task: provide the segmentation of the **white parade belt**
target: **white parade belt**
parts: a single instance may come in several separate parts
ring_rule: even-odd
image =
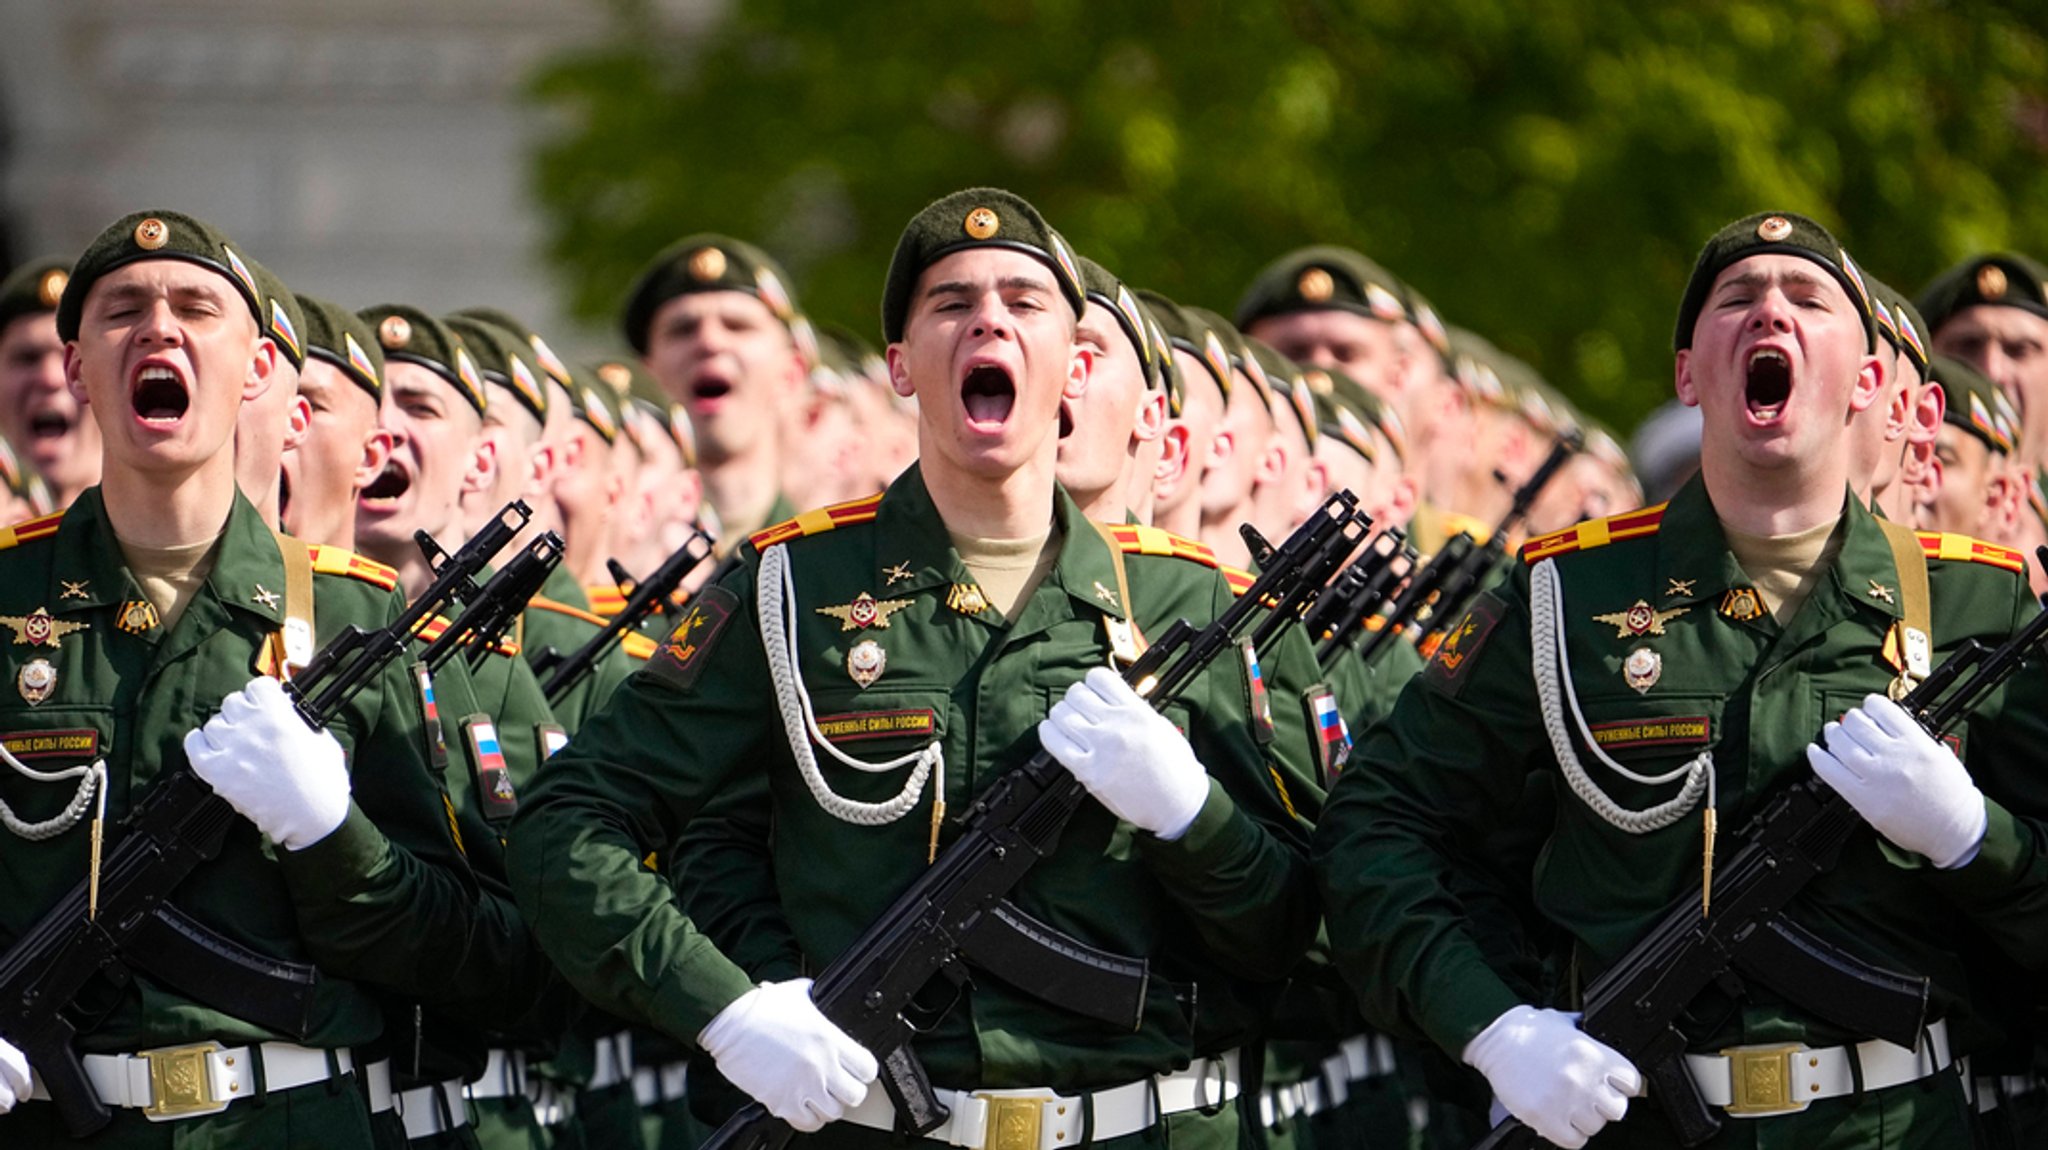
[[[257,1095],[259,1079],[256,1058],[261,1057],[260,1081],[264,1092],[276,1092],[321,1082],[354,1069],[352,1053],[346,1048],[327,1050],[274,1042],[254,1047],[224,1047],[211,1042],[125,1054],[83,1054],[84,1072],[99,1100],[109,1107],[141,1110],[150,1121],[166,1121],[219,1113],[235,1101]],[[39,1076],[33,1084],[30,1098],[47,1100],[49,1096]]]
[[[1686,1066],[1706,1102],[1735,1117],[1761,1117],[1798,1112],[1814,1101],[1879,1090],[1923,1079],[1948,1068],[1952,1062],[1945,1020],[1930,1025],[1926,1037],[1916,1050],[1873,1039],[1853,1046],[1812,1049],[1793,1044],[1730,1048],[1717,1055],[1685,1055]]]
[[[396,1097],[396,1106],[403,1124],[408,1140],[416,1140],[469,1125],[470,1115],[464,1097],[464,1086],[459,1078],[402,1091]]]

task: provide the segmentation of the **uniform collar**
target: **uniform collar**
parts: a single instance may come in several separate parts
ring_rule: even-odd
[[[60,614],[119,603],[137,593],[118,541],[107,517],[99,486],[85,490],[63,517],[56,536],[52,576],[58,582],[49,605],[53,613]],[[232,609],[264,621],[273,628],[282,624],[284,617],[285,570],[275,534],[238,490],[206,583],[214,597]]]
[[[1666,593],[1654,605],[1661,609],[1702,603],[1717,608],[1730,591],[1755,586],[1733,552],[1701,477],[1696,475],[1669,501],[1659,526],[1657,587]],[[1892,621],[1903,617],[1898,573],[1882,526],[1865,506],[1845,490],[1843,514],[1847,522],[1842,544],[1827,574],[1813,590],[1816,597],[1831,588],[1837,600],[1855,603],[1876,615]],[[1890,591],[1890,600],[1872,590],[1873,586]]]

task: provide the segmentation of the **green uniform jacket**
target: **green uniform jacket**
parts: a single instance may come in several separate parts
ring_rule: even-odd
[[[748,974],[715,949],[680,911],[666,885],[639,864],[648,850],[667,850],[694,813],[735,779],[766,771],[773,808],[775,878],[784,914],[813,970],[840,951],[926,866],[931,796],[884,827],[853,827],[823,810],[800,778],[782,731],[756,619],[753,554],[687,621],[689,642],[674,638],[543,772],[510,837],[514,887],[550,954],[592,1001],[688,1038],[752,984]],[[1313,789],[1303,737],[1290,723],[1268,756],[1247,724],[1243,668],[1220,659],[1171,710],[1214,779],[1209,800],[1187,834],[1173,843],[1135,832],[1092,803],[1081,808],[1057,852],[1016,893],[1023,909],[1093,945],[1153,959],[1156,979],[1138,1032],[1121,1032],[1035,1001],[988,978],[975,985],[919,1049],[938,1084],[969,1087],[1044,1084],[1068,1090],[1118,1083],[1188,1062],[1193,1033],[1166,980],[1189,981],[1222,963],[1238,976],[1279,978],[1302,951],[1317,918],[1302,853],[1306,824],[1288,811],[1282,788]],[[1061,494],[1055,511],[1064,542],[1056,566],[1009,626],[992,608],[970,615],[948,606],[949,588],[970,582],[914,468],[885,495],[874,518],[789,543],[797,609],[797,665],[820,722],[860,758],[874,763],[940,738],[944,744],[948,840],[987,781],[1036,749],[1035,726],[1069,685],[1106,658],[1105,617],[1118,614],[1112,551]],[[1141,631],[1156,635],[1174,617],[1211,618],[1230,602],[1230,590],[1216,571],[1184,560],[1133,555],[1126,560]],[[821,772],[838,794],[869,802],[900,791],[906,772],[860,775],[821,754]],[[851,632],[819,608],[846,605],[863,592],[908,603],[881,626]],[[849,649],[865,640],[882,645],[889,664],[865,690],[847,672]]]
[[[1637,836],[1611,827],[1566,787],[1543,726],[1532,672],[1528,568],[1479,600],[1387,722],[1364,741],[1334,791],[1316,836],[1317,860],[1338,958],[1375,1022],[1422,1031],[1454,1056],[1497,1015],[1529,996],[1456,893],[1473,887],[1454,860],[1460,845],[1492,841],[1522,816],[1531,775],[1548,777],[1558,797],[1537,857],[1516,859],[1542,914],[1570,940],[1581,986],[1621,955],[1701,876],[1703,819],[1695,812],[1666,828]],[[1614,758],[1642,775],[1662,773],[1711,747],[1718,790],[1721,858],[1736,848],[1737,832],[1767,796],[1808,772],[1803,751],[1825,723],[1886,686],[1895,673],[1880,648],[1902,610],[1899,577],[1880,525],[1852,499],[1839,556],[1786,628],[1744,603],[1751,582],[1729,550],[1703,484],[1695,478],[1666,508],[1617,517],[1581,534],[1596,544],[1556,556],[1569,665],[1585,720]],[[1870,961],[1933,978],[1932,1017],[1949,1016],[1958,1052],[1971,1050],[1970,986],[1953,944],[1981,929],[2014,954],[2048,955],[2048,917],[2040,909],[2047,860],[2039,825],[2008,810],[2040,811],[2041,675],[2014,682],[1955,729],[1965,761],[1990,799],[1989,831],[1975,861],[1940,873],[1860,833],[1837,868],[1813,883],[1788,911],[1806,927]],[[1936,662],[1966,638],[1999,639],[2036,611],[2023,576],[1987,563],[1929,560]],[[1740,1003],[1712,991],[1698,1003],[1694,1049],[1795,1040],[1822,1047],[1853,1039],[1756,986]],[[1676,792],[1633,784],[1596,763],[1579,745],[1590,776],[1620,805],[1637,810]],[[1640,648],[1656,655],[1654,683],[1629,683],[1623,661]],[[1635,1107],[1627,1124],[1653,1141],[1664,1132],[1654,1106]],[[1660,614],[1637,634],[1622,613],[1641,600]],[[1548,1005],[1570,1004],[1568,987]]]
[[[560,657],[570,656],[603,628],[603,621],[590,612],[587,595],[572,574],[557,564],[544,584],[539,594],[522,614],[518,637],[522,655],[532,667],[550,648]],[[584,720],[602,704],[633,670],[633,664],[616,645],[598,659],[587,674],[571,687],[551,710],[566,733],[574,735]]]
[[[284,621],[285,570],[276,538],[238,495],[207,579],[173,628],[139,627],[140,607],[123,630],[124,607],[147,599],[126,568],[96,488],[85,492],[51,532],[20,525],[7,536],[20,542],[0,552],[0,616],[25,616],[45,607],[60,626],[83,625],[48,645],[0,644],[0,667],[17,687],[0,698],[0,737],[45,771],[104,757],[109,774],[108,846],[119,842],[118,823],[161,776],[187,768],[182,741],[257,673],[257,655]],[[378,1034],[377,1010],[356,979],[424,997],[447,992],[467,950],[475,916],[475,886],[450,834],[443,795],[427,767],[417,692],[396,663],[357,695],[330,729],[348,753],[355,802],[340,829],[303,851],[285,852],[265,843],[252,825],[237,818],[218,857],[200,866],[177,891],[175,905],[228,938],[273,958],[317,963],[322,971],[308,1043],[324,1047],[360,1043]],[[197,1004],[145,977],[129,982],[105,1023],[79,1039],[84,1051],[125,1051],[211,1039],[232,1043],[285,1038]],[[87,872],[89,819],[43,843],[7,836],[0,852],[0,944],[10,943]],[[316,642],[325,642],[347,626],[379,627],[396,617],[403,604],[397,592],[349,576],[314,576]],[[35,783],[0,767],[0,797],[26,821],[48,819],[70,800],[73,784]],[[37,704],[19,687],[24,666],[45,659],[57,676],[48,697]]]

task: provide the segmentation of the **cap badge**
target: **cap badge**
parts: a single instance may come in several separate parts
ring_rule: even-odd
[[[976,240],[986,240],[994,236],[999,229],[1000,223],[999,218],[994,210],[986,207],[976,207],[969,212],[963,222],[963,227],[968,236]]]
[[[53,308],[57,306],[68,283],[68,272],[60,268],[54,268],[45,272],[39,281],[37,293],[39,302],[45,307]]]
[[[865,689],[879,679],[886,668],[887,658],[886,653],[879,643],[869,638],[856,644],[847,652],[846,667],[849,675],[860,688]]]
[[[1758,237],[1767,242],[1780,242],[1790,236],[1793,230],[1791,222],[1784,217],[1775,215],[1768,217],[1759,223],[1757,230]]]
[[[714,247],[703,247],[692,253],[687,262],[687,270],[692,279],[704,283],[716,281],[725,274],[728,260],[722,251]]]
[[[1334,281],[1329,272],[1321,268],[1309,268],[1301,273],[1296,284],[1297,294],[1303,299],[1311,303],[1321,303],[1330,299],[1334,290]]]
[[[2002,298],[2008,290],[2008,279],[2003,269],[1997,265],[1987,264],[1979,269],[1976,276],[1977,293],[1983,298],[1993,300]]]
[[[133,234],[135,243],[145,250],[156,250],[162,248],[169,239],[169,228],[161,219],[150,217],[139,222]]]
[[[409,343],[412,335],[411,325],[404,317],[397,315],[386,316],[379,326],[379,338],[384,347],[392,349],[403,348]]]
[[[601,381],[618,393],[623,395],[629,390],[632,378],[630,370],[625,365],[615,362],[608,362],[599,366],[596,373]]]

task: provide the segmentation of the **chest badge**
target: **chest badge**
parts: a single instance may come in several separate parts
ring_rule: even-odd
[[[849,604],[837,606],[824,606],[816,608],[817,613],[839,619],[842,624],[842,632],[854,631],[872,627],[887,629],[892,615],[910,606],[915,601],[907,599],[876,600],[870,593],[863,592]]]
[[[1666,593],[1666,597],[1691,597],[1694,592],[1694,586],[1697,580],[1683,580],[1667,576],[1669,586]]]
[[[871,639],[861,641],[849,649],[846,658],[846,668],[850,677],[862,689],[869,687],[882,676],[887,664],[886,652],[879,643]]]
[[[265,588],[260,584],[256,584],[252,598],[253,602],[269,609],[274,609],[278,606],[279,600],[278,594]]]
[[[1719,607],[1719,614],[1733,621],[1746,622],[1760,618],[1766,613],[1760,595],[1753,587],[1743,587],[1729,590],[1724,596]]]
[[[913,573],[907,561],[889,566],[884,569],[885,581],[885,586],[893,586],[899,582],[907,581],[913,578]]]
[[[1595,622],[1612,625],[1617,628],[1617,638],[1627,638],[1645,635],[1660,636],[1665,634],[1664,624],[1669,621],[1688,612],[1691,608],[1681,607],[1658,611],[1645,601],[1640,599],[1624,611],[1593,616]]]
[[[55,620],[46,608],[39,607],[27,616],[0,616],[0,622],[15,630],[15,643],[57,649],[65,636],[88,629],[89,624]]]
[[[89,598],[88,587],[89,581],[73,581],[60,579],[61,589],[60,600],[76,599],[85,600]]]
[[[1639,647],[1629,653],[1623,664],[1624,678],[1628,686],[1640,693],[1645,693],[1656,684],[1661,676],[1662,662],[1660,653],[1647,647]]]
[[[957,612],[969,616],[979,615],[988,609],[989,603],[984,594],[976,584],[956,583],[951,585],[947,597],[947,606]]]
[[[31,705],[38,705],[48,699],[53,692],[57,679],[57,673],[53,665],[45,659],[37,658],[22,666],[17,675],[17,687],[21,697]]]
[[[1869,581],[1868,595],[1873,599],[1888,604],[1895,604],[1895,596],[1891,588],[1881,584],[1874,579]]]
[[[1096,581],[1093,586],[1094,593],[1098,599],[1113,608],[1117,607],[1117,596],[1115,592],[1104,585],[1100,581]]]
[[[154,604],[146,599],[126,601],[120,608],[116,621],[117,630],[131,634],[145,634],[159,625],[160,617]]]

